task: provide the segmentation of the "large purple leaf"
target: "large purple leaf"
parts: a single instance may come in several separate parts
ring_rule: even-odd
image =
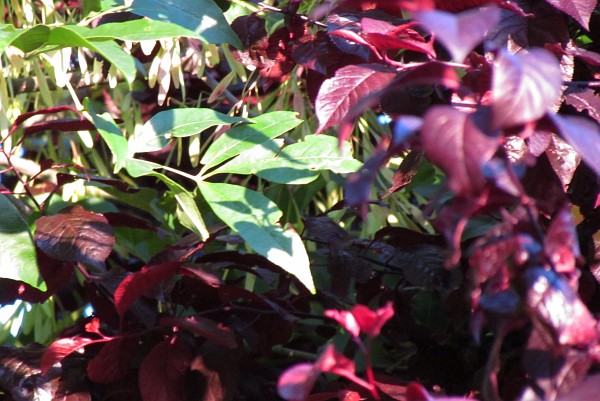
[[[574,147],[581,157],[596,174],[600,176],[600,128],[597,124],[583,117],[571,116],[549,115],[554,123],[560,134],[570,145]]]
[[[592,13],[598,2],[597,0],[545,0],[550,4],[572,17],[587,30],[589,30],[589,21]]]
[[[321,87],[318,95],[316,99],[316,112],[319,123],[317,131],[319,134],[330,127],[340,124],[351,108],[359,102],[359,100],[384,87],[396,75],[392,71],[378,64],[361,64],[359,65],[352,65],[339,69],[334,77],[326,80]]]
[[[449,188],[458,195],[469,196],[480,192],[485,182],[482,170],[483,165],[492,158],[498,146],[498,139],[482,131],[478,126],[477,119],[482,119],[476,114],[467,114],[447,106],[433,106],[425,116],[421,134],[426,157],[433,163],[439,166],[447,175]]]
[[[106,218],[101,214],[90,212],[77,205],[62,210],[58,215],[41,217],[36,222],[35,241],[38,247],[47,255],[58,260],[68,262],[81,262],[103,268],[105,259],[109,256],[115,241],[113,231]]]
[[[446,49],[450,52],[454,60],[461,63],[466,57],[478,44],[482,42],[487,32],[499,22],[500,18],[500,9],[494,6],[490,7],[480,8],[469,10],[456,14],[435,10],[427,11],[423,11],[415,13],[414,18],[422,24],[431,32],[435,35],[437,40],[443,44]]]
[[[505,128],[518,125],[539,119],[553,106],[560,97],[562,92],[562,74],[558,61],[553,54],[543,49],[531,49],[528,53],[510,54],[505,51],[500,53],[494,65],[492,88],[492,96],[493,126]]]

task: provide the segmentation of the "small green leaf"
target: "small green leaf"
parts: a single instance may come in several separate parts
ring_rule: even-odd
[[[109,148],[113,156],[115,162],[114,171],[116,173],[126,165],[127,158],[129,154],[127,141],[123,135],[120,129],[109,114],[105,113],[101,115],[96,114],[91,103],[88,99],[84,99],[84,105],[91,116],[94,125]]]
[[[132,138],[130,145],[132,152],[138,153],[154,151],[160,150],[166,146],[170,137],[187,137],[201,132],[213,126],[249,121],[240,117],[232,117],[215,111],[211,109],[201,108],[187,108],[185,109],[173,109],[160,112],[156,114],[146,122],[140,134]]]
[[[47,291],[46,284],[40,275],[38,267],[34,240],[27,224],[23,219],[15,206],[9,200],[6,195],[0,194],[0,242],[0,267],[0,277],[24,282],[42,291]]]
[[[156,20],[174,23],[194,32],[206,43],[220,44],[227,43],[241,49],[243,47],[239,39],[226,20],[221,9],[211,0],[190,0],[186,1],[164,0],[135,0],[132,6],[132,11],[137,14]]]
[[[251,149],[292,129],[299,125],[303,121],[296,118],[294,112],[284,111],[277,111],[261,115],[252,119],[253,124],[240,124],[230,129],[213,142],[200,161],[204,166],[201,173],[239,154],[244,151]]]
[[[125,163],[125,167],[129,175],[135,178],[143,176],[152,174],[155,170],[163,167],[162,165],[144,160],[136,159],[128,157]]]
[[[73,25],[66,25],[53,28],[48,37],[47,44],[63,47],[84,47],[96,52],[102,56],[122,72],[128,83],[135,81],[136,71],[135,61],[132,56],[128,54],[115,42],[111,40],[103,41],[90,41],[85,37],[91,30],[91,28]]]
[[[102,9],[101,1],[99,0],[83,0],[82,9],[82,15],[87,17],[90,13],[95,12],[100,12]]]
[[[179,25],[168,22],[158,21],[143,18],[141,19],[103,24],[94,29],[87,31],[84,36],[89,40],[93,41],[100,40],[127,40],[137,42],[147,40],[155,40],[180,37],[187,37],[201,39],[201,36],[194,32]]]
[[[257,253],[264,256],[298,279],[312,293],[316,292],[305,247],[299,235],[291,229],[283,228],[278,222],[283,214],[276,204],[262,194],[244,187],[231,184],[200,182],[199,189],[213,211],[224,223],[239,234],[252,248]]]
[[[338,173],[349,173],[357,171],[363,164],[353,158],[350,144],[346,143],[340,148],[338,144],[338,138],[324,135],[307,135],[305,141],[287,146],[280,151],[275,143],[268,141],[243,153],[216,169],[211,173],[255,174],[262,178],[273,182],[298,185],[310,182],[317,178],[319,171],[328,170]]]

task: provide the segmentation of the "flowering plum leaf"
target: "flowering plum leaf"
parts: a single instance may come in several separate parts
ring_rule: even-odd
[[[362,31],[372,45],[383,52],[390,50],[397,50],[404,49],[426,54],[433,58],[436,54],[433,45],[433,40],[426,41],[419,33],[412,28],[417,24],[412,22],[396,26],[381,20],[368,18],[362,18],[361,23]]]
[[[106,338],[94,339],[77,336],[74,337],[62,338],[55,341],[49,346],[43,354],[40,363],[40,367],[42,374],[48,372],[53,365],[59,362],[72,353],[88,345],[96,343],[106,342],[110,340],[110,338]]]
[[[178,271],[181,266],[181,262],[169,262],[161,264],[144,267],[139,271],[131,274],[122,281],[115,290],[114,294],[115,308],[121,319],[122,319],[126,312],[136,299],[160,283],[170,278]]]
[[[425,114],[421,135],[426,157],[433,163],[439,166],[448,176],[448,183],[451,190],[458,194],[467,196],[479,192],[482,188],[485,182],[482,170],[485,163],[491,159],[498,146],[498,139],[482,131],[478,124],[485,116],[478,116],[477,113],[467,114],[446,106],[434,106]]]
[[[103,268],[105,260],[110,254],[115,241],[114,233],[106,218],[101,214],[87,211],[82,206],[76,205],[62,210],[59,214],[52,216],[43,216],[36,221],[35,241],[38,247],[49,256],[55,259],[67,262],[80,262]]]
[[[406,401],[475,401],[471,398],[461,397],[444,397],[432,396],[421,384],[413,382],[406,387]]]
[[[565,207],[560,210],[552,220],[546,234],[544,245],[544,251],[552,263],[555,270],[560,273],[567,274],[573,273],[576,267],[577,260],[580,256],[579,244],[573,217],[569,209]]]
[[[0,226],[0,262],[1,270],[0,277],[7,279],[23,282],[41,291],[45,291],[47,288],[46,284],[40,275],[37,261],[34,241],[29,228],[17,209],[9,200],[6,195],[0,194]]]
[[[179,338],[173,340],[165,340],[155,345],[142,362],[140,366],[139,377],[139,386],[143,401],[178,401],[184,399],[183,393],[185,373],[189,370],[193,355],[192,349]]]
[[[421,11],[414,14],[414,18],[422,24],[431,32],[435,35],[436,39],[443,44],[457,62],[462,62],[466,57],[478,44],[482,42],[487,32],[497,24],[500,19],[500,9],[494,6],[474,9],[455,14],[437,10],[425,11]]]
[[[381,89],[387,85],[396,74],[387,68],[377,64],[360,64],[347,66],[337,70],[335,76],[324,81],[320,89],[316,99],[316,113],[319,123],[317,133],[321,133],[328,128],[340,124],[353,106],[357,104],[360,100]]]
[[[596,174],[600,175],[600,128],[597,124],[585,118],[576,116],[568,116],[549,114],[549,116],[559,133],[579,154],[586,163]]]
[[[553,106],[560,97],[562,92],[562,74],[558,61],[553,54],[543,49],[532,49],[527,53],[510,54],[503,50],[494,63],[492,90],[492,114],[493,126],[505,128],[522,124],[539,119]]]
[[[211,340],[228,348],[235,348],[237,344],[234,333],[230,329],[219,324],[212,320],[199,316],[192,316],[190,317],[165,317],[161,318],[159,324],[162,326],[175,326],[187,330],[192,333]]]
[[[218,217],[233,230],[237,232],[255,251],[297,278],[308,290],[314,293],[316,290],[314,286],[307,253],[300,237],[296,232],[289,228],[283,228],[278,222],[282,216],[281,210],[268,198],[262,194],[241,186],[221,183],[209,183],[204,181],[199,183],[199,189],[211,208]]]
[[[89,379],[97,383],[109,383],[114,382],[126,376],[130,366],[133,357],[137,349],[138,338],[134,336],[132,337],[117,337],[107,342],[100,351],[87,365],[87,374]]]
[[[589,23],[591,15],[597,5],[597,0],[546,0],[548,3],[567,14],[573,18],[587,30],[589,31]]]
[[[292,55],[294,59],[298,64],[316,71],[323,75],[327,75],[329,67],[336,64],[341,59],[345,56],[343,52],[336,47],[329,36],[324,32],[320,31],[313,35],[306,35],[299,38],[295,43],[292,49]]]
[[[581,90],[568,90],[565,94],[565,103],[574,107],[580,112],[587,111],[590,117],[597,121],[596,122],[600,123],[600,96],[597,96],[594,90],[588,88]]]
[[[403,17],[402,12],[404,11],[427,10],[435,8],[434,0],[357,0],[345,0],[337,2],[337,7],[351,8],[356,9],[363,10],[380,9],[392,15]]]
[[[309,363],[299,363],[285,370],[279,377],[277,385],[277,390],[280,397],[286,400],[294,401],[299,400],[305,400],[312,389],[317,379],[320,372],[315,369],[313,364]]]
[[[325,316],[335,320],[343,327],[355,337],[358,337],[361,332],[370,337],[374,337],[378,336],[383,326],[394,314],[392,303],[388,302],[386,305],[374,311],[363,305],[357,304],[349,311],[340,311],[332,309],[324,311]]]

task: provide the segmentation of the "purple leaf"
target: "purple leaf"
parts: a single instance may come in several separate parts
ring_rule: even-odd
[[[42,356],[40,363],[40,367],[42,374],[48,372],[53,365],[59,362],[72,353],[91,344],[110,341],[110,338],[93,339],[77,336],[74,337],[62,338],[55,341],[48,347]]]
[[[100,351],[87,365],[87,372],[89,379],[97,383],[111,383],[125,377],[128,372],[131,362],[137,349],[139,337],[133,336],[131,337],[117,337],[106,343]]]
[[[594,90],[587,88],[580,90],[570,90],[565,93],[565,103],[574,107],[580,112],[587,111],[590,117],[600,123],[600,97],[596,95]]]
[[[583,117],[571,116],[549,115],[562,137],[579,153],[581,157],[596,174],[600,176],[600,130],[597,124]]]
[[[41,217],[36,222],[35,240],[38,247],[46,254],[55,259],[67,262],[82,262],[103,268],[105,260],[111,252],[115,239],[112,229],[104,215],[87,211],[82,207],[77,205],[62,210],[58,215]]]
[[[498,139],[483,132],[478,125],[478,121],[486,117],[461,112],[448,106],[433,106],[425,116],[421,134],[426,157],[433,163],[439,166],[448,176],[448,184],[451,190],[462,196],[468,196],[480,192],[485,182],[482,170],[483,165],[492,158],[498,146]]]
[[[589,31],[589,21],[592,13],[598,2],[597,0],[545,0],[550,4],[572,17],[587,30]]]
[[[339,69],[334,77],[326,80],[320,88],[316,101],[316,112],[319,123],[317,131],[319,134],[328,128],[341,123],[352,107],[370,94],[383,88],[396,75],[392,71],[380,65],[374,64],[362,64],[358,65],[352,65]]]
[[[462,62],[466,57],[478,44],[482,42],[487,32],[499,22],[500,18],[500,9],[494,6],[482,8],[474,9],[455,14],[436,10],[428,11],[423,11],[415,13],[414,18],[422,24],[431,32],[435,35],[436,39],[443,44],[457,62]]]
[[[544,249],[545,253],[552,263],[555,270],[560,273],[569,274],[574,272],[576,268],[576,262],[580,256],[579,244],[577,234],[573,217],[569,208],[565,207],[560,210],[552,220],[547,231],[544,243]]]
[[[492,102],[493,126],[505,128],[522,124],[539,119],[554,105],[561,96],[562,78],[561,70],[558,61],[553,54],[543,49],[531,49],[528,53],[510,54],[504,50],[500,53],[494,65],[492,89]]]

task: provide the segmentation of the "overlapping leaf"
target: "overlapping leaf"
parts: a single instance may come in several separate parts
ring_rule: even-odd
[[[589,23],[592,13],[598,4],[597,0],[545,0],[550,4],[572,17],[587,30],[589,30]]]

